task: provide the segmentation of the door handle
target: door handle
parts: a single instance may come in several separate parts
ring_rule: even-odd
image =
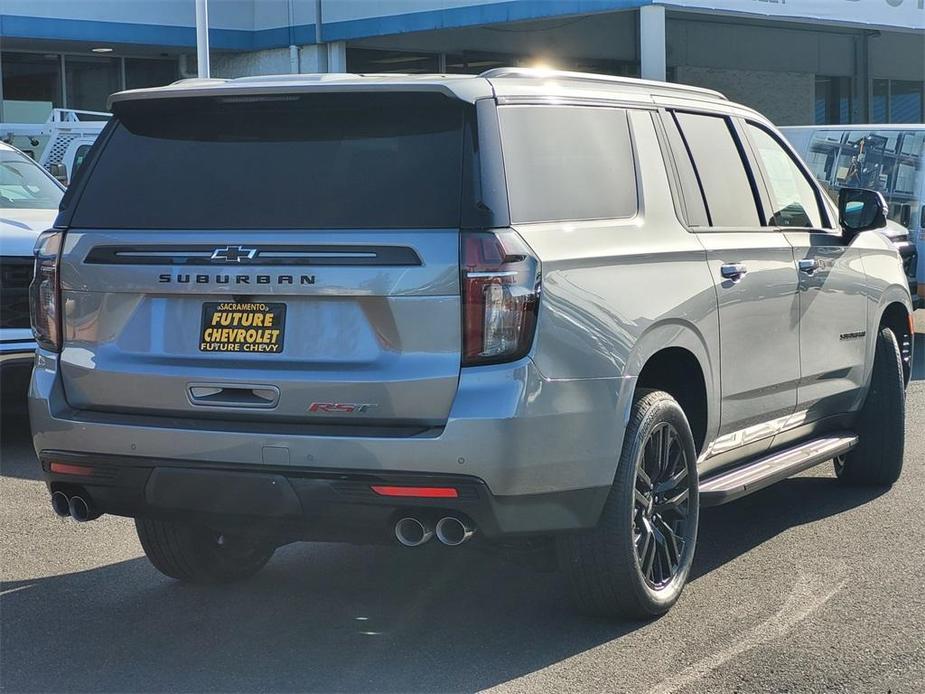
[[[811,275],[818,269],[819,265],[817,259],[813,258],[798,259],[798,265],[799,271]]]
[[[720,271],[723,278],[731,280],[734,282],[738,282],[748,271],[746,266],[741,263],[732,263],[730,264],[725,264],[721,265]]]
[[[188,385],[187,392],[191,405],[221,407],[273,408],[277,405],[280,394],[279,389],[275,386],[267,385],[210,383],[193,383]]]

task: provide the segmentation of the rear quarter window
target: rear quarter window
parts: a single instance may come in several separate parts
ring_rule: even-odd
[[[626,111],[622,109],[598,107],[548,106],[518,105],[499,108],[505,173],[512,218],[514,223],[620,218],[633,217],[637,211],[637,197],[635,164]]]

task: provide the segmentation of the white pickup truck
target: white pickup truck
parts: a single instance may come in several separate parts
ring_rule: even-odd
[[[0,123],[0,141],[15,147],[35,160],[66,187],[109,120],[110,113],[67,109],[53,109],[45,123]]]
[[[35,344],[30,325],[28,294],[33,272],[33,247],[39,234],[53,225],[64,190],[60,183],[28,156],[10,145],[0,143],[0,286],[2,293],[0,304],[0,366],[2,373],[4,400],[22,401],[33,359]]]

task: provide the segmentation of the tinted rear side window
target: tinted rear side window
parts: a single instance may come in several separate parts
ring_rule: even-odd
[[[74,211],[72,226],[108,228],[446,228],[460,225],[464,104],[435,94],[317,94],[268,97],[217,97],[117,103],[117,124],[97,161]]]
[[[727,120],[723,117],[679,112],[675,114],[694,165],[705,197],[711,224],[716,227],[757,227],[761,225],[752,187],[739,150]]]
[[[512,221],[525,222],[619,218],[633,216],[637,210],[637,194],[633,152],[625,109],[555,106],[508,106],[500,109],[504,162]]]

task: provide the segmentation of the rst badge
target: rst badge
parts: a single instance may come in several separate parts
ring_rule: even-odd
[[[377,407],[377,404],[367,403],[345,403],[323,402],[314,402],[309,405],[308,412],[314,414],[333,414],[348,415],[364,413],[372,409]]]

